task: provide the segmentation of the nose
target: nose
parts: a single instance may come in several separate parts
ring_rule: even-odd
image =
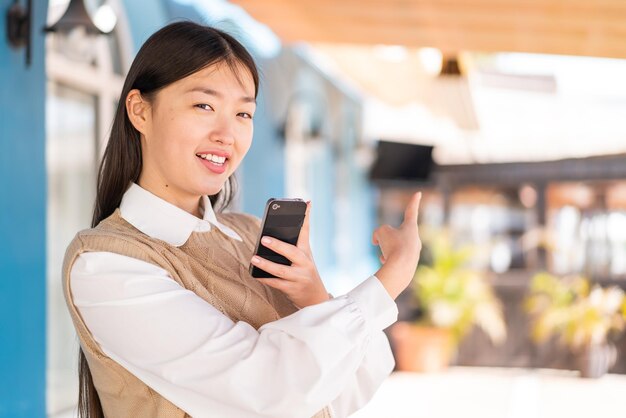
[[[230,145],[234,143],[235,137],[235,121],[230,120],[226,117],[222,116],[222,117],[217,118],[216,122],[211,131],[210,136],[210,140],[226,145]]]

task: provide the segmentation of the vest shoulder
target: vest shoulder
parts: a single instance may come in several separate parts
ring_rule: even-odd
[[[156,244],[153,242],[148,244],[149,238],[142,233],[127,222],[119,215],[119,209],[110,216],[101,221],[96,227],[82,230],[77,233],[69,244],[66,250],[64,260],[64,264],[72,264],[74,259],[83,252],[91,252],[95,251],[112,252],[141,259],[146,259],[146,251]]]
[[[73,241],[81,241],[97,239],[120,239],[124,240],[133,239],[138,235],[144,235],[121,217],[118,208],[113,214],[103,220],[95,227],[82,230],[77,233]]]

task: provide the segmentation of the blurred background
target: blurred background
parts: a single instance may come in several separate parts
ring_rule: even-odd
[[[89,227],[93,207],[97,165],[104,149],[123,80],[136,51],[150,34],[173,20],[185,19],[213,25],[236,35],[256,57],[262,75],[253,146],[237,174],[240,192],[231,210],[261,215],[268,197],[300,197],[313,200],[311,240],[316,262],[330,293],[343,294],[378,269],[378,249],[370,244],[371,231],[381,223],[400,224],[408,198],[417,190],[423,190],[420,227],[424,248],[414,282],[399,298],[400,321],[387,330],[398,366],[370,403],[354,417],[566,417],[615,416],[622,413],[626,384],[625,289],[626,285],[626,3],[620,0],[388,0],[150,0],[0,0],[0,359],[0,417],[74,417],[77,398],[77,342],[61,291],[61,265],[65,248],[77,231]]]

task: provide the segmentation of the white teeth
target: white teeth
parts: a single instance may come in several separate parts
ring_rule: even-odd
[[[197,154],[197,156],[217,164],[222,164],[225,162],[226,158],[227,157],[213,155],[211,154]]]

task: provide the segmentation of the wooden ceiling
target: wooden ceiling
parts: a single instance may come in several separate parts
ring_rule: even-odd
[[[466,51],[498,52],[502,51],[626,58],[626,0],[230,0],[242,7],[257,20],[266,24],[286,43],[301,41],[309,42],[404,45],[414,47],[436,47],[447,53]]]

